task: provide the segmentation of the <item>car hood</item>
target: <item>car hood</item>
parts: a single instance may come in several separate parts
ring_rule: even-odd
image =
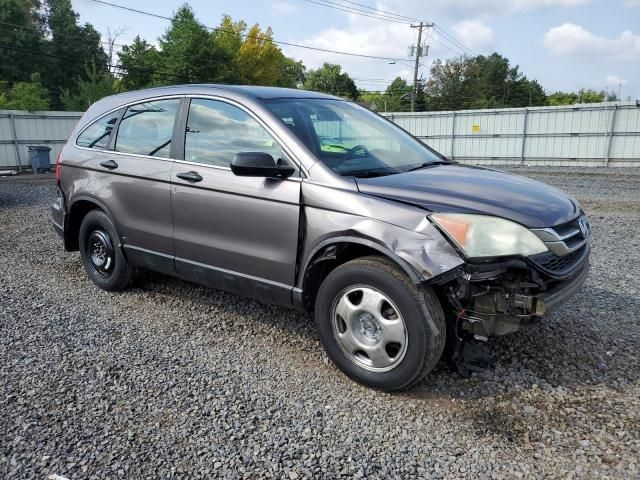
[[[530,228],[548,227],[572,221],[580,212],[579,204],[568,195],[557,189],[540,182],[516,175],[485,168],[455,164],[438,164],[420,170],[381,177],[356,179],[359,191],[363,193],[413,204],[434,212],[472,213],[496,216],[517,222]]]

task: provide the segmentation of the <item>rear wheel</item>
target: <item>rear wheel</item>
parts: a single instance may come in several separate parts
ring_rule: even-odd
[[[118,237],[115,227],[106,214],[99,210],[91,210],[84,218],[81,224],[79,234],[79,246],[81,258],[86,272],[91,280],[102,289],[110,291],[116,291],[125,288],[131,280],[133,269],[123,256],[118,246]]]
[[[316,302],[315,314],[320,337],[332,361],[352,379],[367,386],[387,391],[409,388],[423,378],[436,365],[442,354],[445,338],[444,314],[436,296],[431,290],[416,287],[400,268],[383,257],[365,257],[345,263],[331,272],[321,285]]]

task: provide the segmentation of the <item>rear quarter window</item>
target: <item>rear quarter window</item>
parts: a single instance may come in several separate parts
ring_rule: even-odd
[[[118,129],[115,146],[115,151],[125,153],[165,158],[169,158],[174,123],[180,100],[176,99],[149,101],[128,107],[121,120]]]
[[[117,121],[124,109],[119,109],[100,118],[89,125],[78,137],[76,143],[80,147],[100,149],[105,149],[108,147],[110,139]]]

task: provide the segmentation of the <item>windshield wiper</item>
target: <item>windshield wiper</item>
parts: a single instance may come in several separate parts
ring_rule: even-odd
[[[360,171],[348,172],[340,173],[341,176],[350,176],[358,178],[371,178],[385,176],[395,174],[401,172],[395,171],[381,171],[369,170]]]
[[[453,163],[453,162],[446,160],[436,160],[438,161],[425,162],[415,167],[413,167],[407,170],[405,170],[405,172],[409,172],[418,170],[431,167],[432,166],[451,164]]]

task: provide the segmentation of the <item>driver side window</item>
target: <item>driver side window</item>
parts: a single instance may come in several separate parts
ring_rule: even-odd
[[[190,104],[185,135],[185,145],[184,160],[209,165],[228,168],[235,155],[242,152],[262,152],[270,154],[276,162],[284,157],[282,149],[269,133],[253,118],[243,110],[233,105],[221,101],[205,99],[193,99]]]

